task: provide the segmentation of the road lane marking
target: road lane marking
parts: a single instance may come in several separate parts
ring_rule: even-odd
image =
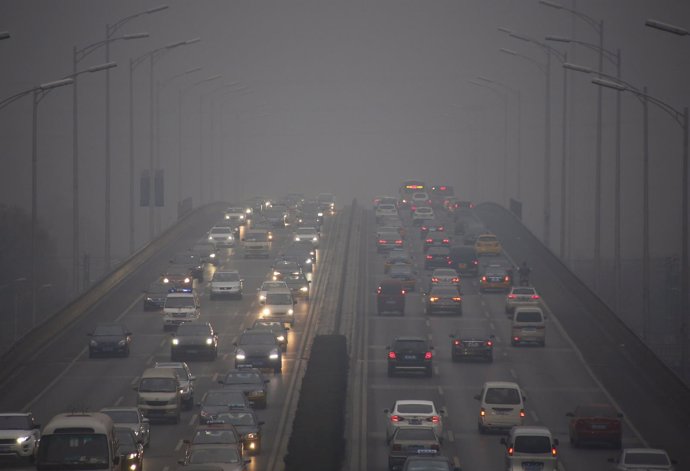
[[[167,338],[163,337],[165,338],[162,338],[160,343],[159,346],[160,347],[164,347],[167,341]]]
[[[154,356],[152,355],[147,359],[146,363],[147,365],[151,365],[152,364],[154,360]]]
[[[439,369],[438,366],[435,366],[433,367],[435,375],[437,375],[438,377],[439,373]]]
[[[539,422],[539,418],[536,412],[536,411],[530,409],[530,414],[534,422]]]
[[[512,377],[517,380],[517,378],[518,378],[516,373],[514,369],[512,368],[511,367],[509,371]]]
[[[197,419],[197,414],[193,414],[188,424],[190,427],[194,425]]]
[[[453,456],[453,461],[454,467],[459,468],[460,468],[460,461],[458,457],[459,456]]]
[[[490,322],[489,325],[491,329],[492,330],[496,330],[495,327],[494,323],[492,322]]]
[[[137,383],[139,379],[139,377],[137,376],[135,376],[130,383],[131,386],[135,386]]]
[[[442,386],[439,385],[438,387],[438,391],[439,395],[444,395],[444,391],[442,387]]]
[[[453,430],[448,430],[447,433],[448,438],[448,442],[454,442],[454,435],[452,431]]]
[[[427,335],[429,341],[432,341],[433,336],[431,335],[433,334],[429,333]]]
[[[124,396],[121,396],[115,401],[114,406],[119,406],[122,402],[124,400]]]
[[[177,453],[180,450],[183,444],[183,440],[181,439],[179,439],[174,449]]]
[[[217,383],[218,379],[218,372],[217,372],[213,374],[211,379],[213,383]]]

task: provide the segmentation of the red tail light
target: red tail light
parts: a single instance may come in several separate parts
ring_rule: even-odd
[[[459,346],[461,345],[461,341],[459,340],[454,340],[453,343],[455,346]]]
[[[397,245],[402,245],[403,241],[401,240],[396,240],[395,243]]]
[[[440,280],[436,277],[432,277],[431,279],[432,283],[438,283],[439,281]]]
[[[427,238],[426,241],[426,243],[433,243],[433,239],[431,238]]]
[[[453,297],[452,300],[456,302],[461,302],[462,300],[462,298],[458,296],[459,297]]]
[[[474,260],[471,262],[475,265],[478,265],[479,264],[478,260]]]
[[[427,255],[426,258],[427,260],[431,260],[432,258],[432,256],[431,255]]]
[[[527,415],[526,414],[523,408],[522,410],[521,408],[520,413],[520,417],[523,418]]]
[[[515,342],[519,342],[520,340],[521,339],[517,336],[513,337],[513,339]]]
[[[385,244],[386,242],[386,240],[380,239],[379,239],[378,243],[381,244]]]
[[[509,446],[508,451],[509,456],[512,456],[514,453],[514,448]]]
[[[490,347],[493,346],[493,342],[491,340],[487,340],[486,342],[486,346]]]
[[[460,279],[458,278],[453,278],[452,281],[454,283],[459,283],[460,281]]]
[[[510,277],[509,276],[505,276],[504,279],[504,281],[508,282],[510,281]]]
[[[388,354],[388,358],[392,360],[396,359],[396,353],[394,351],[390,351]]]
[[[377,294],[381,294],[382,290],[381,287],[378,287],[377,290]]]
[[[427,351],[425,354],[424,359],[427,360],[431,360],[432,358],[432,353],[431,351]]]
[[[440,422],[440,417],[438,416],[432,416],[430,419],[432,422],[436,424]]]
[[[482,276],[481,281],[486,282],[487,280],[486,276]]]
[[[398,422],[402,419],[400,417],[396,415],[392,415],[391,417],[391,421],[394,422]]]
[[[403,288],[403,290],[401,290],[401,294],[404,295],[406,294],[406,292]]]
[[[557,456],[557,449],[554,447],[553,446],[551,452],[553,457]]]
[[[516,297],[517,296],[513,294],[509,294],[507,297],[509,298],[507,299],[515,299]]]
[[[446,260],[448,265],[452,265],[452,260],[448,257],[446,257]]]
[[[421,226],[420,229],[422,232],[430,230],[427,228],[429,227],[424,226]]]
[[[541,297],[538,295],[532,295],[531,298],[534,299],[538,299]]]
[[[443,243],[445,244],[449,244],[450,243],[449,239],[443,239]]]
[[[437,228],[437,232],[438,231],[442,232],[445,231],[445,227],[443,226],[438,226]]]

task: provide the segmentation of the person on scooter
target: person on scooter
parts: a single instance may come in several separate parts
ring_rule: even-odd
[[[523,261],[521,265],[518,269],[518,272],[520,280],[520,285],[523,286],[528,286],[529,284],[529,276],[531,272],[531,270],[528,265],[526,261]]]

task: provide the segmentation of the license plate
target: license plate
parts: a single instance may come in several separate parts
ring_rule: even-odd
[[[410,419],[409,422],[410,425],[419,425],[421,424],[421,420],[419,419]]]
[[[108,346],[106,347],[101,347],[101,350],[105,352],[112,351],[113,349],[113,347]]]
[[[591,427],[594,430],[603,430],[607,429],[607,426],[603,424],[592,424]]]
[[[521,331],[526,332],[536,332],[536,328],[534,327],[525,327],[521,329],[523,330]]]
[[[387,300],[386,303],[388,305],[395,305],[396,303],[396,301],[394,300]]]
[[[522,462],[522,467],[524,471],[540,471],[543,467],[543,463],[531,462]]]
[[[198,353],[198,350],[194,349],[191,349],[187,350],[187,353],[191,354],[195,354]]]
[[[407,360],[415,360],[416,358],[416,356],[414,355],[404,355],[404,359]]]
[[[508,415],[508,411],[502,411],[498,410],[500,411],[494,411],[496,415]]]
[[[467,265],[466,263],[459,263],[458,266],[459,268],[464,269],[468,266]]]

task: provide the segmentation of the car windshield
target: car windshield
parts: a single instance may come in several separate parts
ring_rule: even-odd
[[[260,233],[256,232],[252,233],[250,231],[245,237],[245,241],[262,242],[267,241],[267,234],[262,232]]]
[[[379,238],[385,240],[399,240],[401,235],[396,232],[383,232],[379,234]]]
[[[177,387],[177,381],[167,378],[143,378],[140,383],[138,388],[139,392],[175,392]]]
[[[267,332],[263,333],[245,334],[241,336],[239,344],[242,345],[269,345],[277,343],[275,337],[273,334]]]
[[[393,275],[405,275],[412,274],[412,269],[411,265],[407,264],[395,264],[391,266],[390,270],[390,274]]]
[[[518,311],[515,315],[516,322],[542,322],[543,318],[541,312],[537,311]]]
[[[203,429],[201,430],[197,430],[192,440],[192,444],[237,444],[237,436],[232,430],[215,430]]]
[[[231,282],[236,282],[240,280],[239,274],[236,272],[215,272],[213,276],[212,281]]]
[[[579,406],[576,411],[576,415],[580,417],[596,417],[617,418],[618,416],[616,410],[610,406],[606,405],[589,405],[587,406]]]
[[[434,287],[431,291],[430,296],[448,297],[455,297],[459,296],[458,291],[455,287]]]
[[[233,230],[229,227],[216,227],[211,230],[211,234],[215,235],[216,234],[222,235],[223,234],[231,234]]]
[[[150,285],[147,291],[150,294],[156,294],[165,293],[169,291],[169,285],[160,283],[155,283],[151,285]]]
[[[422,340],[397,340],[395,343],[395,350],[407,350],[420,351],[426,349],[426,342]]]
[[[274,293],[268,292],[266,296],[266,304],[273,305],[288,305],[292,304],[292,298],[291,294],[285,293]]]
[[[132,432],[129,428],[125,429],[119,429],[115,429],[116,434],[120,447],[125,447],[131,450],[132,449],[136,448],[135,440]]]
[[[521,403],[520,392],[515,388],[494,387],[487,389],[484,400],[487,404],[495,404],[518,405]]]
[[[397,412],[403,414],[429,414],[433,413],[434,409],[431,404],[399,404],[397,408]]]
[[[316,230],[312,228],[299,228],[301,229],[297,229],[296,234],[298,235],[302,235],[311,236],[316,235]]]
[[[257,320],[253,325],[253,329],[264,330],[272,330],[270,331],[279,330],[284,330],[282,323],[278,322],[270,321]]]
[[[453,270],[447,269],[436,269],[432,274],[432,276],[437,277],[456,277],[457,273]]]
[[[406,441],[411,440],[432,441],[436,441],[436,436],[432,428],[407,428],[403,429],[401,428],[397,430],[395,438],[397,440],[404,440]]]
[[[447,461],[440,459],[436,460],[422,459],[416,460],[412,459],[408,459],[405,463],[406,469],[408,471],[449,471],[450,469]]]
[[[226,375],[224,382],[226,384],[253,384],[260,383],[262,380],[260,374],[256,372],[246,371],[239,371],[237,372],[231,372]]]
[[[104,464],[107,470],[109,466],[109,449],[106,434],[86,433],[58,433],[45,435],[41,437],[38,460],[48,465],[50,469],[103,469]],[[59,464],[66,465],[60,468]]]
[[[479,242],[496,242],[497,240],[495,236],[479,236],[478,239]]]
[[[208,391],[205,397],[204,401],[204,405],[209,406],[215,406],[242,403],[245,401],[238,401],[238,391],[218,390],[213,391]],[[239,392],[240,395],[244,393]]]
[[[32,424],[29,416],[21,415],[8,415],[4,416],[0,416],[0,430],[28,430],[32,428]]]
[[[402,293],[402,288],[400,284],[394,283],[384,283],[379,286],[379,288],[380,294],[389,295],[394,294],[398,295]]]
[[[624,464],[643,465],[670,465],[668,458],[665,454],[661,453],[649,452],[629,452],[625,454]]]
[[[511,293],[518,295],[531,295],[535,294],[535,290],[531,288],[513,288]]]
[[[165,302],[165,308],[195,308],[194,298],[190,296],[189,297],[185,296],[174,296],[176,297],[167,296]]]
[[[239,454],[235,448],[227,447],[217,447],[208,448],[193,449],[190,456],[189,461],[190,464],[219,463],[239,463]]]
[[[208,325],[202,324],[184,323],[179,326],[177,330],[177,336],[201,336],[205,335],[210,336],[211,334],[211,330]]]
[[[124,331],[122,327],[118,325],[98,325],[94,330],[93,335],[98,336],[116,336],[123,335]]]
[[[239,411],[237,412],[229,412],[221,413],[217,415],[217,419],[221,421],[229,423],[236,426],[240,425],[247,426],[256,425],[253,414],[246,412]]]
[[[104,410],[106,411],[101,411],[110,417],[114,423],[130,423],[134,424],[139,423],[139,413],[134,410]]]
[[[513,445],[515,452],[526,453],[551,453],[551,441],[549,437],[545,436],[517,436]]]
[[[379,204],[378,207],[379,209],[384,210],[394,210],[396,209],[394,205],[392,204]]]

